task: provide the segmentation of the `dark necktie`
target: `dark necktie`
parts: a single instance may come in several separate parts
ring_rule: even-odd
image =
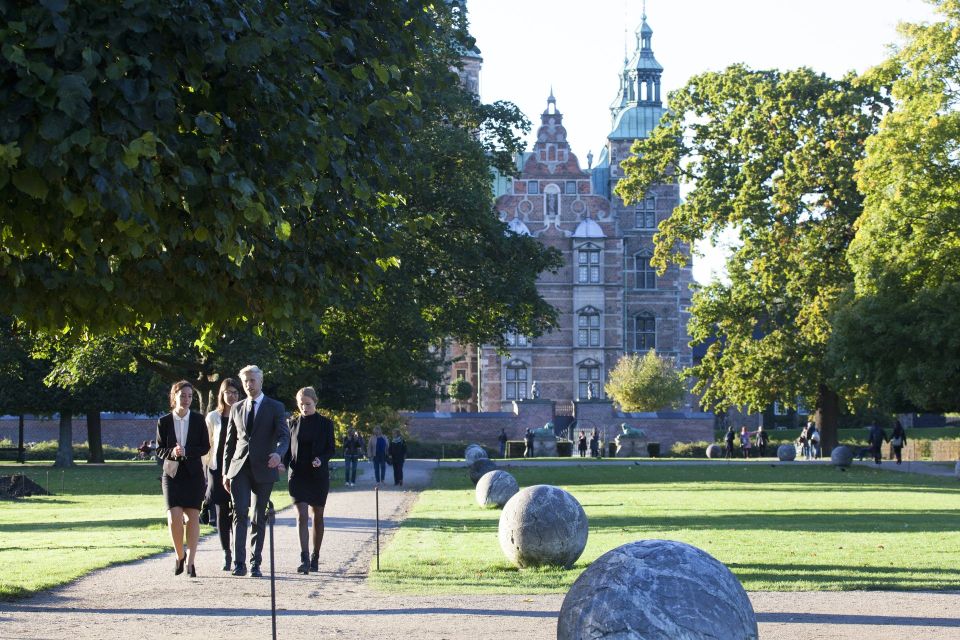
[[[248,414],[247,419],[246,429],[248,434],[252,432],[253,428],[256,408],[256,401],[252,399],[251,404],[251,408]]]

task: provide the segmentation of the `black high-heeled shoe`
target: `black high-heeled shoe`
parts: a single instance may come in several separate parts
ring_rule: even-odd
[[[173,574],[178,575],[182,574],[184,570],[185,556],[182,558],[177,558],[175,562],[175,570]]]
[[[189,578],[196,578],[197,576],[194,565],[190,565],[187,570]]]
[[[225,560],[223,568],[223,571],[230,571],[232,567],[232,557],[231,552],[227,551],[225,554]]]
[[[318,572],[319,568],[318,569],[319,555],[319,551],[315,551],[311,556],[310,561],[310,570],[314,572]]]

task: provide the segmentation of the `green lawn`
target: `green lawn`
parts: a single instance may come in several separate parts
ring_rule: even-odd
[[[619,545],[641,539],[672,539],[695,545],[727,564],[749,590],[960,589],[960,486],[954,480],[854,467],[844,473],[827,465],[777,466],[758,464],[678,466],[644,464],[625,467],[597,466],[511,469],[522,487],[542,483],[563,486],[577,497],[589,517],[590,533],[586,549],[572,570],[518,570],[507,562],[499,547],[497,532],[500,511],[479,509],[465,470],[438,470],[433,489],[424,492],[410,515],[381,556],[381,572],[371,574],[374,584],[382,590],[423,593],[535,593],[564,592],[595,557]]]
[[[113,463],[106,465],[80,465],[63,471],[37,463],[24,465],[0,464],[0,476],[24,472],[30,478],[56,495],[0,501],[0,599],[24,596],[40,590],[66,583],[95,569],[173,550],[166,527],[166,514],[159,482],[160,468],[153,462],[137,463]],[[290,503],[284,479],[274,490],[274,501],[278,509]],[[203,527],[204,534],[213,530],[209,527]]]

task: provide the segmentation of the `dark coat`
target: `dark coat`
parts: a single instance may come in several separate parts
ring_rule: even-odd
[[[185,473],[191,476],[204,477],[202,458],[210,449],[210,444],[205,421],[202,414],[190,411],[186,441],[184,445],[184,455],[181,459],[174,456],[173,451],[177,444],[176,432],[172,413],[164,415],[158,420],[157,431],[157,455],[163,462],[163,473],[171,478],[180,473]]]
[[[224,456],[225,478],[232,479],[239,473],[244,464],[249,461],[256,483],[276,482],[279,478],[278,469],[270,469],[267,465],[270,454],[277,453],[282,459],[287,452],[290,444],[290,433],[286,422],[284,407],[279,401],[263,396],[262,405],[256,409],[254,422],[249,432],[247,428],[248,400],[237,402],[232,406]]]

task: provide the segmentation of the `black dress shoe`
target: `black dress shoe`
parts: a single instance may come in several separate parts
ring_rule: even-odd
[[[319,568],[318,569],[319,557],[319,553],[314,553],[310,559],[310,570],[314,572],[318,572]]]
[[[223,571],[230,571],[232,564],[232,556],[229,551],[225,553],[225,560],[223,568]]]
[[[250,569],[250,577],[254,577],[258,578],[263,576],[259,565],[252,565]]]
[[[175,575],[179,575],[183,573],[184,570],[185,556],[182,558],[177,558],[175,562],[175,572],[174,570]]]
[[[237,563],[231,575],[238,576],[244,576],[247,574],[247,570],[246,565],[241,563]]]
[[[194,565],[190,565],[188,568],[188,576],[191,578],[196,578],[197,576]]]

